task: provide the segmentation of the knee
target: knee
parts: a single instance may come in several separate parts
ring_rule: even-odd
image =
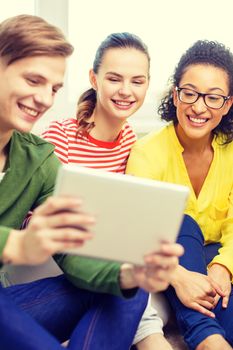
[[[224,329],[225,333],[225,338],[233,348],[233,336],[232,327],[227,328],[229,327],[226,328]],[[231,322],[228,323],[231,324]]]
[[[182,223],[178,237],[178,240],[177,240],[179,243],[179,239],[183,237],[191,237],[199,241],[203,244],[204,244],[204,237],[202,232],[199,226],[195,220],[190,216],[188,215],[184,215],[183,223]]]

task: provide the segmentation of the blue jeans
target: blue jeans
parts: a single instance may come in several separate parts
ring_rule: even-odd
[[[233,302],[232,291],[231,293],[227,309],[222,309],[222,300],[220,300],[213,311],[216,317],[215,319],[206,316],[194,310],[187,308],[178,300],[174,288],[170,287],[166,292],[166,295],[173,309],[174,309],[178,324],[186,342],[190,349],[194,349],[207,337],[214,334],[221,334],[233,347]],[[214,256],[218,254],[218,250],[221,245],[217,243],[204,246],[204,237],[197,223],[190,217],[186,215],[183,222],[177,241],[179,243],[184,247],[185,251],[184,255],[180,258],[180,265],[181,265],[189,270],[201,273],[207,275],[207,266]]]
[[[90,350],[127,350],[130,348],[140,320],[146,306],[149,294],[139,289],[137,293],[133,298],[125,299],[110,295],[91,292],[76,288],[62,275],[57,277],[48,278],[29,283],[4,288],[0,287],[0,349],[9,350],[60,350],[65,349],[59,344],[67,339],[71,339],[68,346],[70,350],[92,349]]]

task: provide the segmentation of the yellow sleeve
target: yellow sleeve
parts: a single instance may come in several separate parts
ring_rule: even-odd
[[[230,203],[229,209],[228,212],[226,219],[225,218],[221,227],[221,238],[220,242],[222,246],[219,250],[219,254],[214,257],[214,258],[209,265],[210,266],[215,263],[221,264],[222,265],[226,267],[231,273],[233,277],[233,188],[232,188],[229,199]]]

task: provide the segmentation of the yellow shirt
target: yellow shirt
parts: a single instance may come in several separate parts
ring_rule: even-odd
[[[208,173],[198,198],[196,197],[182,156],[183,148],[179,142],[173,124],[169,124],[158,131],[151,133],[137,141],[133,147],[127,165],[126,173],[141,177],[185,185],[190,188],[190,194],[185,212],[196,220],[202,230],[206,244],[213,242],[219,242],[223,245],[218,254],[212,261],[211,264],[218,263],[226,266],[233,276],[233,142],[226,145],[220,145],[217,141],[216,137],[213,139],[212,146],[214,150],[214,156]]]

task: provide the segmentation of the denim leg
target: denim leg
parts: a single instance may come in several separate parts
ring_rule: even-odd
[[[63,276],[49,278],[33,282],[29,284],[16,285],[5,289],[6,293],[13,298],[16,304],[25,311],[61,342],[67,339],[71,338],[69,348],[77,350],[83,349],[102,350],[114,349],[119,350],[128,349],[133,340],[138,325],[147,303],[148,294],[140,290],[132,299],[125,299],[104,294],[99,294],[76,288]]]
[[[214,310],[213,310],[219,323],[224,330],[225,332],[225,337],[228,342],[233,346],[233,316],[232,318],[233,312],[233,286],[231,289],[231,293],[229,297],[228,307],[226,309],[222,308],[222,299],[221,297],[217,305]],[[206,264],[208,265],[215,255],[216,256],[218,253],[218,251],[222,244],[218,243],[214,243],[216,244],[210,244],[204,247],[205,254],[206,258]]]
[[[57,340],[52,336],[25,312],[19,309],[5,292],[5,290],[0,285],[0,348],[3,350],[61,350],[63,349]]]
[[[66,279],[64,275],[55,277],[47,278],[28,283],[20,284],[5,288],[6,293],[11,297],[20,309],[26,312],[49,332],[59,340],[60,343],[70,338],[72,332],[81,318],[94,302],[95,298],[94,299],[95,294],[91,292],[82,290],[75,287]]]
[[[177,240],[177,242],[181,244],[184,248],[184,254],[180,257],[179,264],[187,268],[192,271],[198,272],[203,274],[207,274],[207,269],[205,256],[203,246],[204,248],[204,238],[202,233],[197,223],[189,216],[185,215]]]
[[[79,349],[88,350],[127,350],[130,348],[138,326],[148,301],[148,293],[140,289],[139,289],[136,295],[130,299],[124,299],[107,295],[106,294],[102,300],[101,307],[91,309],[82,319],[73,334],[70,344],[73,350]]]
[[[176,295],[175,290],[170,286],[166,292],[166,295],[171,305],[175,312],[178,324],[186,342],[191,350],[195,349],[200,342],[210,335],[215,334],[220,334],[225,336],[225,332],[223,328],[219,323],[217,317],[213,319],[186,307],[180,302]],[[205,274],[207,274],[207,268],[204,244],[204,237],[197,223],[190,217],[186,215],[183,222],[177,241],[179,243],[184,247],[185,251],[184,255],[180,259],[180,264],[189,270]]]

